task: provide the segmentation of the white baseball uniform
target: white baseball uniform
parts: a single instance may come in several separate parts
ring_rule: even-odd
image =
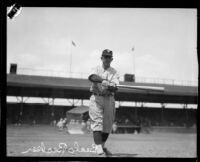
[[[89,113],[89,115],[91,119],[91,129],[94,131],[102,131],[106,133],[110,133],[112,129],[113,121],[114,123],[115,113],[115,103],[114,94],[113,92],[109,92],[101,83],[92,83],[90,90],[93,93],[90,98]],[[99,76],[116,84],[117,86],[119,83],[119,75],[115,69],[111,67],[105,70],[104,69],[101,64],[101,66],[97,66],[96,68],[92,69],[92,71],[90,74],[90,75],[95,74],[99,75]]]

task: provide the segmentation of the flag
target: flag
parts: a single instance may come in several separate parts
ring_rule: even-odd
[[[72,40],[72,45],[76,47],[76,45]]]

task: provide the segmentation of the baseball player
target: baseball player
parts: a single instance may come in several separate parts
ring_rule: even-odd
[[[60,131],[63,130],[64,124],[63,126],[64,119],[60,118],[60,119],[57,124],[57,128],[58,127]]]
[[[88,78],[92,83],[90,90],[92,94],[90,98],[89,110],[89,114],[91,121],[91,128],[93,132],[93,135],[94,141],[96,145],[96,153],[100,155],[104,154],[108,154],[110,153],[104,146],[107,139],[112,130],[112,126],[114,121],[115,113],[115,102],[114,95],[117,90],[116,84],[117,86],[119,83],[119,76],[116,70],[110,66],[111,63],[113,59],[113,54],[111,50],[105,49],[102,53],[101,59],[102,63],[102,65],[95,67],[90,74]]]

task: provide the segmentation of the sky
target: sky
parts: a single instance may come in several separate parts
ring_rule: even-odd
[[[55,71],[56,75],[60,75],[59,72],[63,72],[61,76],[67,77],[70,71],[74,73],[83,73],[88,74],[93,67],[101,64],[100,56],[104,49],[109,49],[113,51],[114,60],[111,64],[119,73],[122,80],[124,74],[135,74],[136,80],[141,77],[150,78],[155,78],[179,80],[187,80],[198,81],[197,40],[197,9],[182,9],[128,8],[58,8],[39,8],[23,7],[19,15],[12,19],[7,18],[7,72],[9,72],[10,64],[17,63],[18,71],[25,68],[32,69],[37,69],[44,70],[41,75],[47,74],[45,70]]]
[[[197,9],[183,9],[129,8],[71,8],[67,7],[53,8],[41,8],[23,7],[19,15],[13,19],[7,19],[7,72],[11,63],[17,63],[18,69],[24,68],[39,69],[57,71],[61,71],[67,74],[71,71],[75,73],[89,73],[92,68],[101,64],[100,56],[104,49],[109,49],[113,51],[114,60],[111,64],[119,73],[122,78],[125,73],[133,74],[137,77],[156,78],[160,78],[178,80],[192,80],[197,81],[198,77],[197,46]],[[75,47],[72,43],[72,40],[75,44]]]

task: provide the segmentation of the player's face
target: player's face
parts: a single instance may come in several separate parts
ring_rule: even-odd
[[[104,65],[105,66],[110,66],[111,61],[112,63],[113,58],[109,56],[103,56],[102,58],[101,56],[102,62]]]

